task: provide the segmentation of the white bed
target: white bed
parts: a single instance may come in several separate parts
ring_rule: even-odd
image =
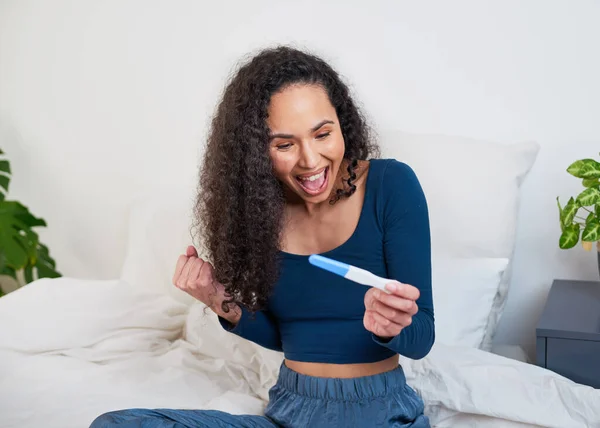
[[[50,427],[87,427],[97,415],[111,410],[134,407],[211,408],[237,413],[261,413],[266,403],[268,388],[275,382],[282,355],[231,335],[218,326],[213,314],[169,284],[175,259],[189,242],[190,192],[156,192],[153,197],[136,199],[131,208],[127,255],[120,278],[108,281],[67,278],[36,281],[0,299],[0,426],[5,428]],[[490,352],[492,340],[508,291],[520,184],[536,158],[537,144],[500,145],[449,138],[396,134],[384,136],[384,154],[407,161],[417,172],[428,197],[432,228],[434,291],[437,342],[428,357],[417,361],[400,358],[409,382],[423,398],[433,427],[600,427],[600,391],[574,383],[547,370]],[[483,198],[477,186],[483,186],[494,198]],[[508,348],[501,353],[518,355],[520,350]],[[476,213],[483,207],[486,217]]]
[[[281,358],[278,353],[260,350],[251,344],[231,339],[229,334],[216,327],[214,316],[199,304],[188,306],[164,295],[143,292],[121,281],[91,281],[64,278],[53,280],[40,280],[0,300],[0,358],[0,426],[7,428],[41,427],[78,428],[88,426],[96,415],[114,409],[134,407],[214,408],[236,413],[261,413],[268,388],[275,380]],[[420,361],[402,360],[408,381],[424,399],[434,427],[509,427],[542,426],[562,428],[600,426],[600,391],[573,383],[544,369],[474,348],[436,344],[430,355]]]

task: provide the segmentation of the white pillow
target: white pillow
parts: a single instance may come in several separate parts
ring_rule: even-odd
[[[143,353],[162,348],[166,351],[181,334],[187,315],[187,307],[161,294],[137,290],[118,280],[87,280],[76,278],[62,277],[57,279],[42,278],[16,290],[0,299],[0,349],[18,352],[24,356],[46,353],[54,353],[100,363],[125,358],[133,353]]]
[[[511,262],[515,240],[519,193],[520,186],[536,159],[540,147],[535,141],[515,144],[503,144],[487,141],[453,136],[435,135],[419,135],[389,130],[380,133],[380,142],[383,157],[390,157],[406,163],[415,171],[423,187],[429,205],[432,240],[432,252],[452,253],[455,257],[476,258],[508,258],[509,262],[494,298],[481,348],[490,351],[492,339],[505,304],[509,283]]]
[[[171,283],[178,257],[185,252],[188,245],[193,245],[192,226],[193,222],[194,190],[189,187],[156,189],[149,193],[139,194],[131,204],[129,216],[129,232],[126,255],[120,278],[133,286],[166,294],[180,302],[190,305],[196,300],[176,287]]]
[[[505,270],[509,262],[509,258],[460,258],[437,255],[432,257],[432,279],[435,319],[436,333],[436,341],[444,344],[479,348],[484,338],[492,305]]]

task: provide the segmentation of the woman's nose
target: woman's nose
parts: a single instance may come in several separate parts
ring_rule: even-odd
[[[300,159],[299,165],[303,168],[308,169],[313,169],[318,167],[319,163],[320,155],[312,143],[308,143],[303,146],[301,154]]]

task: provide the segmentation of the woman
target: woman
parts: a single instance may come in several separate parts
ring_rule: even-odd
[[[204,160],[196,212],[214,266],[200,258],[192,246],[177,261],[173,283],[207,305],[217,314],[224,329],[272,350],[283,351],[285,357],[264,416],[229,414],[212,410],[129,409],[100,415],[91,426],[193,427],[429,427],[428,418],[423,415],[423,402],[406,383],[397,354],[416,359],[426,356],[435,338],[431,283],[430,234],[427,204],[419,182],[411,167],[394,159],[376,159],[377,146],[370,141],[368,126],[337,73],[319,57],[287,47],[264,50],[240,68],[227,87],[213,121]],[[391,280],[387,287],[390,294],[355,283],[308,264],[308,256],[316,253],[360,267]]]

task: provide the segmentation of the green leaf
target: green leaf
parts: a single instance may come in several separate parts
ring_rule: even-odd
[[[0,172],[2,172],[8,175],[12,174],[11,173],[11,170],[9,161],[7,160],[0,160]]]
[[[38,251],[38,257],[36,265],[37,270],[38,278],[56,278],[62,276],[56,269],[56,263],[54,259],[49,255],[48,247],[42,244],[39,244]]]
[[[37,218],[30,213],[27,208],[22,206],[24,209],[24,211],[18,212],[16,216],[22,223],[29,227],[47,227],[46,221],[40,218]]]
[[[579,239],[580,225],[576,223],[565,226],[565,230],[562,233],[559,240],[559,247],[562,249],[569,249],[574,247],[577,243]]]
[[[16,271],[13,269],[5,265],[1,270],[0,268],[0,275],[5,275],[13,277],[16,281],[17,279]]]
[[[581,240],[585,241],[593,242],[600,239],[600,223],[596,218],[587,224],[582,234]]]
[[[562,220],[563,216],[563,209],[560,203],[559,198],[558,196],[556,199],[558,208],[559,210],[559,215],[561,231],[564,231],[564,225]]]
[[[581,159],[583,160],[578,160],[573,163],[567,168],[567,172],[574,176],[578,178],[595,179],[600,178],[600,163],[592,159]]]
[[[579,202],[575,200],[572,196],[562,210],[561,219],[562,224],[566,227],[572,224],[573,219],[577,212],[580,207]]]
[[[31,228],[29,224],[36,225],[41,225],[43,220],[36,218],[29,213],[28,209],[18,202],[12,201],[0,201],[0,251],[5,255],[6,265],[14,269],[18,270],[22,268],[32,259],[35,263],[36,249],[39,241],[38,236]]]
[[[600,201],[600,191],[597,189],[592,187],[586,189],[578,195],[576,199],[580,206],[587,206],[594,205]]]
[[[600,181],[597,179],[583,179],[582,181],[582,185],[587,188],[590,187],[597,187],[600,185]]]
[[[8,190],[10,179],[7,175],[0,174],[0,201],[4,200],[8,191]]]
[[[57,271],[55,261],[50,257],[48,247],[40,243],[38,235],[32,228],[46,226],[46,222],[30,213],[28,208],[17,201],[5,201],[11,174],[10,164],[7,160],[1,159],[0,164],[0,275],[9,275],[18,281],[17,272],[22,268],[26,284],[34,280],[36,271],[38,278],[48,277],[54,278],[62,275]],[[4,293],[0,289],[0,297]],[[4,154],[1,149],[0,154]]]
[[[600,203],[597,203],[595,207],[595,211],[596,217],[600,219]]]
[[[9,276],[13,278],[18,281],[16,270],[11,268],[7,266],[4,266],[0,271],[0,275],[4,275]]]
[[[25,284],[28,284],[34,281],[33,268],[35,267],[30,263],[28,263],[24,268],[24,274]]]
[[[589,213],[585,221],[586,226],[587,225],[592,221],[596,220],[596,217],[594,213]]]
[[[8,160],[0,160],[0,201],[4,200],[8,192],[10,180],[11,171],[10,164]],[[0,154],[2,154],[1,150]]]

